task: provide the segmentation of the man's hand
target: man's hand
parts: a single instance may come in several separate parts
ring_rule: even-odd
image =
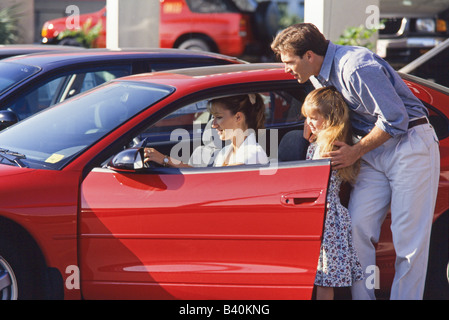
[[[323,154],[323,157],[331,157],[331,164],[333,169],[339,169],[350,166],[353,164],[362,156],[359,149],[357,145],[351,146],[343,142],[335,141],[333,145],[339,149],[334,151]]]
[[[338,147],[338,150],[333,151],[323,154],[323,157],[330,157],[333,169],[340,169],[349,166],[353,164],[365,154],[381,145],[392,137],[387,133],[375,126],[368,135],[363,138],[355,145],[351,146],[343,142],[337,141],[334,144],[334,146]]]

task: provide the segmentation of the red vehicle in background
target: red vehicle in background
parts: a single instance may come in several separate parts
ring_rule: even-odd
[[[161,0],[160,5],[160,18],[159,35],[161,48],[171,48],[192,49],[215,52],[233,56],[240,56],[246,53],[259,52],[263,50],[268,50],[272,37],[277,31],[278,12],[276,4],[269,1],[259,3],[257,7],[253,6],[250,12],[249,5],[242,11],[232,0],[217,1],[209,0]],[[76,40],[68,37],[59,40],[58,35],[65,30],[67,17],[47,21],[42,27],[42,43],[49,44],[77,45]],[[80,28],[91,18],[90,29],[100,22],[102,26],[99,36],[94,42],[93,47],[106,47],[106,7],[99,11],[78,16]]]

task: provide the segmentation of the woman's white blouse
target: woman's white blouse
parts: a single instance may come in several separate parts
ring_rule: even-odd
[[[237,150],[235,156],[230,156],[228,165],[253,164],[268,164],[268,158],[263,148],[257,143],[256,138],[254,133],[251,133],[244,141]],[[214,167],[223,166],[225,161],[228,157],[228,156],[232,151],[233,145],[229,144],[219,151],[216,157],[214,163]]]

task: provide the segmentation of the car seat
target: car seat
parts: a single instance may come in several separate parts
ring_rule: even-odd
[[[306,155],[308,146],[308,142],[303,138],[303,130],[293,130],[286,133],[282,138],[279,144],[278,157],[279,161],[290,161],[305,160]]]

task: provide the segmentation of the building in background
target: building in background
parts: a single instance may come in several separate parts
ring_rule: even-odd
[[[330,40],[335,41],[347,27],[357,27],[366,19],[368,14],[364,10],[367,5],[372,4],[379,6],[381,20],[385,22],[385,29],[380,29],[377,44],[377,53],[398,68],[418,57],[448,37],[449,13],[449,1],[433,0],[415,0],[411,1],[393,0],[272,0],[280,5],[282,16],[279,25],[282,28],[293,23],[304,21],[315,23]],[[80,14],[95,12],[106,6],[107,0],[2,0],[0,6],[2,8],[16,4],[20,4],[20,43],[24,44],[39,43],[41,39],[41,30],[45,21],[74,14],[69,7],[76,7]],[[233,0],[237,6],[251,11],[256,9],[258,2],[266,0]],[[210,0],[218,3],[222,0]],[[354,9],[360,9],[354,15]]]

